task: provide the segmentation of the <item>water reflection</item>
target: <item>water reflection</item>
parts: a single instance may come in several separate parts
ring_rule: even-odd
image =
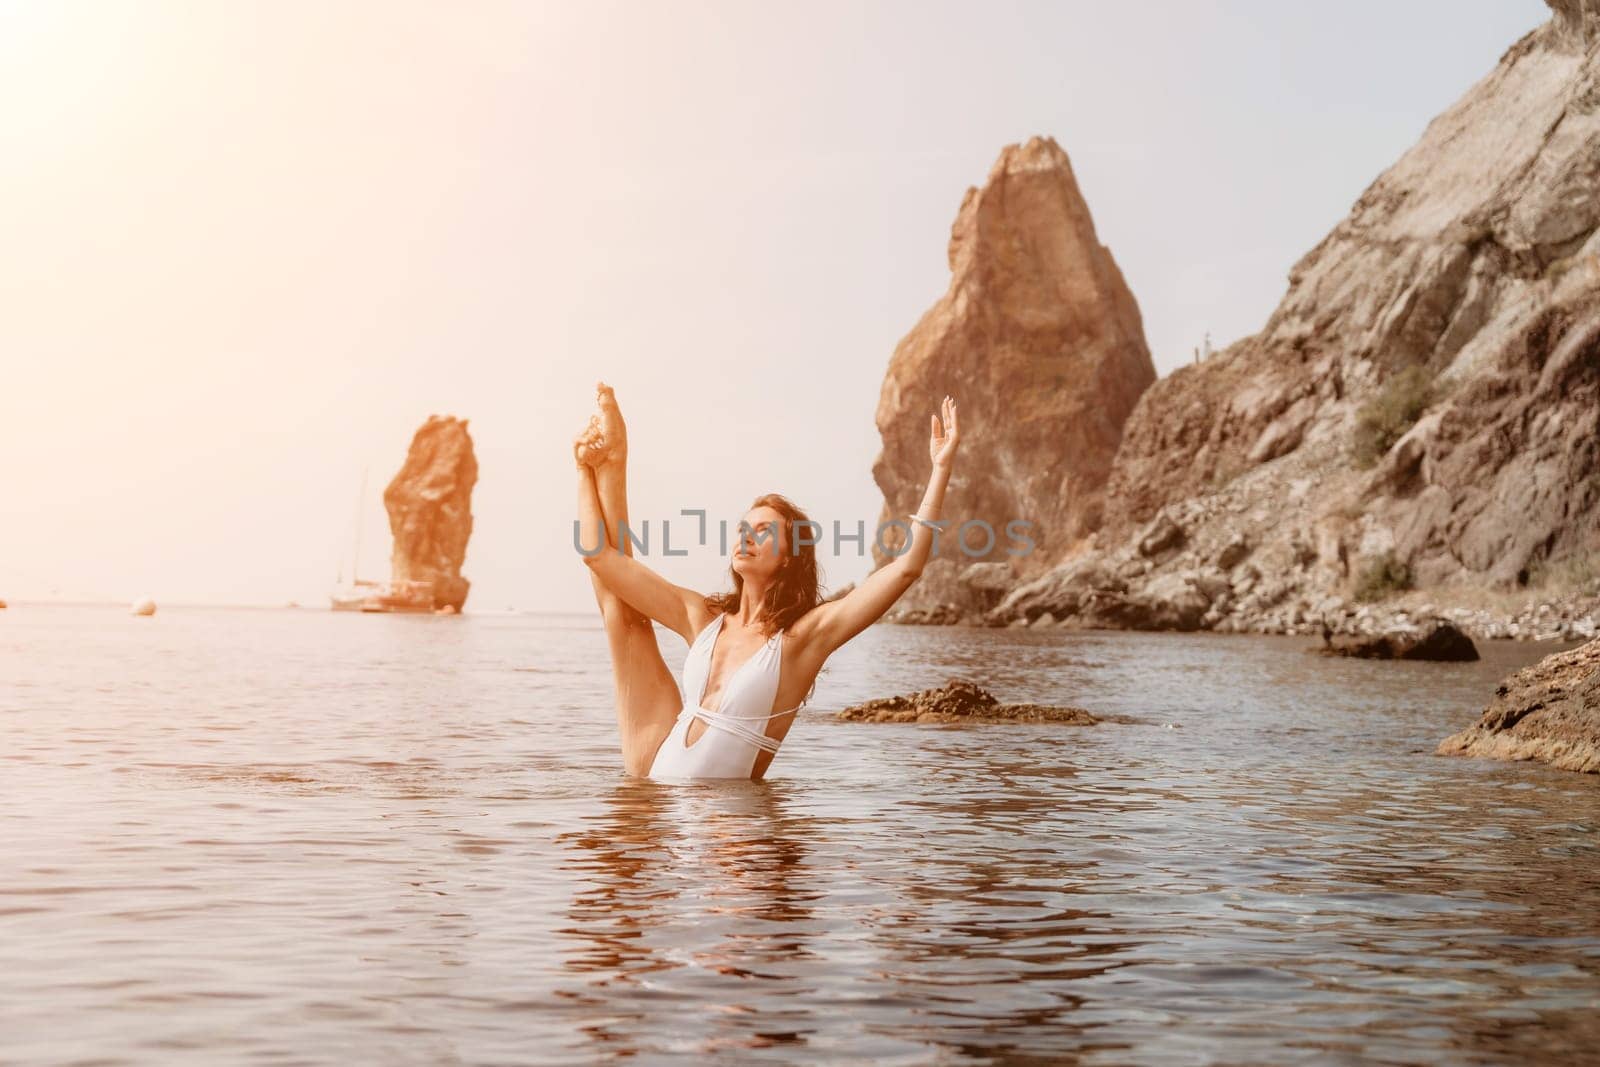
[[[613,1010],[633,997],[644,1003],[660,995],[650,982],[658,972],[682,971],[699,984],[716,975],[713,987],[726,992],[695,1009],[705,1031],[694,1040],[697,1049],[760,1048],[800,1040],[800,1032],[771,1024],[784,1013],[761,1001],[779,996],[791,970],[817,958],[809,943],[817,897],[806,862],[819,843],[827,848],[824,826],[794,810],[785,785],[768,782],[710,782],[689,784],[625,781],[598,798],[599,812],[584,816],[580,828],[555,838],[565,849],[561,868],[580,877],[566,913],[571,923],[559,932],[575,941],[564,962],[567,971],[587,977],[588,992],[565,991],[565,995]],[[602,1022],[584,1027],[590,1038],[614,1052],[634,1048],[637,1018],[614,1025]]]

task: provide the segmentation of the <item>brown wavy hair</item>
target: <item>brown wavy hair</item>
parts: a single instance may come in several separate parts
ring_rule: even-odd
[[[781,494],[768,493],[757,497],[749,508],[765,506],[776,510],[783,518],[784,561],[775,581],[765,594],[757,616],[764,631],[775,633],[790,626],[822,601],[815,545],[807,544],[796,547],[794,534],[797,526],[811,521],[799,507]],[[703,599],[707,608],[720,613],[737,613],[742,597],[743,578],[733,566],[730,558],[729,571],[734,584],[732,592],[709,594]]]

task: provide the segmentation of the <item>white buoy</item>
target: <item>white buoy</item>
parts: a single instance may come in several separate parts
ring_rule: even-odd
[[[156,610],[156,605],[153,599],[147,597],[135,601],[131,607],[132,614],[136,616],[151,616],[155,614]]]

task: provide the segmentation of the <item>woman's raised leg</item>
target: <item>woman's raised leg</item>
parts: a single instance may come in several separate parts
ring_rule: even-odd
[[[669,734],[682,705],[681,693],[661,654],[652,620],[622,600],[591,572],[591,578],[606,632],[613,666],[618,722],[625,768],[631,774],[646,775],[662,740]],[[600,412],[578,439],[579,479],[579,515],[595,511],[607,543],[632,555],[631,541],[619,531],[628,520],[626,493],[626,429],[612,391],[602,383],[596,387]],[[599,543],[591,534],[584,539],[585,548]]]

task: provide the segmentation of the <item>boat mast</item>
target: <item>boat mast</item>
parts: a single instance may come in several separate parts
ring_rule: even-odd
[[[352,584],[359,582],[360,557],[363,513],[363,507],[366,491],[369,468],[364,467],[356,508]]]

